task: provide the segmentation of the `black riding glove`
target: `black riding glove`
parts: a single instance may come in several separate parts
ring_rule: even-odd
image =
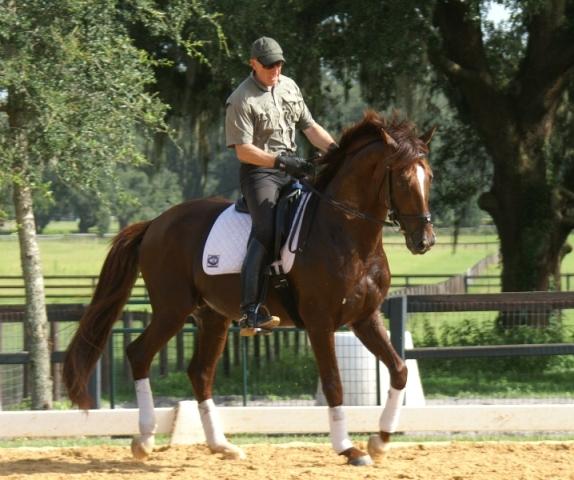
[[[305,177],[305,176],[314,174],[315,168],[314,164],[302,158],[281,154],[276,157],[275,161],[274,168],[285,172],[294,177],[299,179]]]

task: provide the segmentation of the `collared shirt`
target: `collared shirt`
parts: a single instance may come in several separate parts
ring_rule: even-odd
[[[267,152],[273,153],[281,151],[288,151],[295,152],[297,148],[295,138],[296,129],[304,130],[312,125],[314,121],[304,101],[299,88],[293,80],[281,74],[277,86],[267,87],[258,82],[252,72],[236,89],[226,101],[226,115],[225,126],[227,147],[231,147],[237,144],[252,144]]]

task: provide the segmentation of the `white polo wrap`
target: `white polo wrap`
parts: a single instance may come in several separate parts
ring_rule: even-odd
[[[215,405],[212,399],[208,399],[198,404],[201,422],[203,427],[208,446],[212,448],[226,444],[227,440],[224,434],[223,427]]]
[[[139,429],[142,436],[147,436],[154,435],[157,427],[154,408],[154,404],[152,392],[149,380],[149,377],[135,381],[135,387],[137,403],[139,410]]]
[[[330,435],[332,446],[336,453],[339,454],[353,446],[351,441],[348,436],[345,414],[342,406],[329,407],[329,419]]]
[[[401,408],[404,401],[405,389],[400,390],[396,389],[391,386],[388,393],[388,397],[384,408],[380,418],[380,431],[390,433],[395,432],[398,426]]]

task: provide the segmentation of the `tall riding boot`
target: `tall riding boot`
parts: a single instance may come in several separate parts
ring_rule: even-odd
[[[242,336],[250,336],[260,333],[268,333],[271,329],[279,324],[279,318],[270,315],[265,307],[262,306],[266,281],[265,269],[267,268],[267,250],[254,236],[249,242],[246,255],[242,266],[241,275],[241,303],[240,307],[241,313],[240,324]]]

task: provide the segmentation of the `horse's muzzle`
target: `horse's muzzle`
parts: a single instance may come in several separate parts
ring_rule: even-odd
[[[435,243],[435,235],[431,225],[422,229],[417,229],[411,234],[406,236],[406,243],[411,253],[416,254],[423,254],[427,252]]]

